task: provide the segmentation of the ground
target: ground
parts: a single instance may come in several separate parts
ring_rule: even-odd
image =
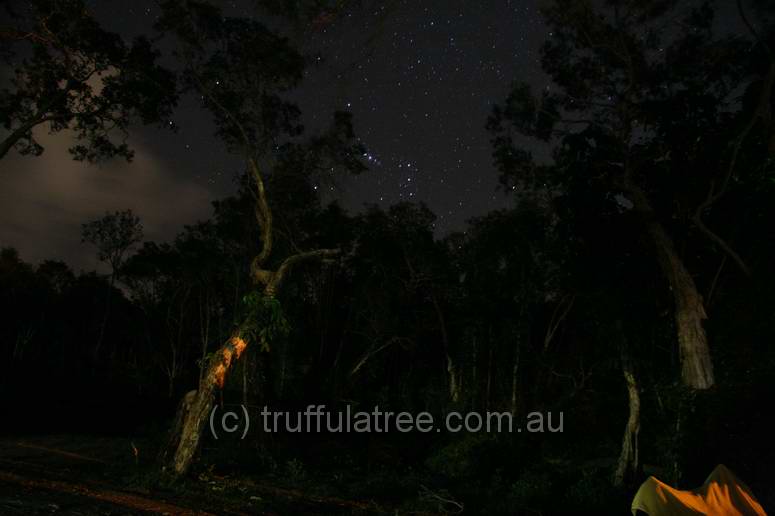
[[[249,514],[394,514],[393,510],[369,500],[355,500],[317,494],[312,490],[295,488],[265,479],[230,477],[211,472],[198,474],[193,478],[169,487],[162,487],[153,464],[153,457],[144,456],[148,448],[145,443],[122,438],[91,437],[62,435],[27,438],[5,438],[0,441],[0,515],[19,515],[68,514],[85,516],[100,515],[154,514],[224,514],[228,515]]]

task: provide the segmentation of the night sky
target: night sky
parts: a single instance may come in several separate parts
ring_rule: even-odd
[[[336,109],[353,112],[356,132],[369,149],[369,171],[355,178],[343,178],[337,188],[326,192],[327,197],[339,199],[352,212],[369,202],[385,206],[401,201],[425,201],[438,217],[436,228],[438,236],[463,228],[467,219],[514,202],[496,189],[497,179],[485,124],[493,104],[503,101],[513,80],[529,81],[537,90],[549,84],[539,68],[538,49],[548,35],[537,8],[538,1],[493,1],[447,0],[432,2],[366,0],[358,10],[322,20],[300,36],[306,53],[320,52],[321,58],[310,67],[300,89],[290,96],[299,103],[309,130],[325,126]],[[94,250],[80,244],[80,224],[109,210],[132,208],[143,220],[147,240],[169,240],[187,223],[210,216],[210,202],[235,191],[234,177],[242,170],[241,159],[228,155],[213,133],[209,117],[192,99],[183,99],[174,117],[178,132],[134,126],[129,140],[137,155],[129,166],[118,159],[98,168],[71,161],[66,153],[68,134],[40,138],[47,151],[39,158],[21,157],[12,152],[3,161],[0,176],[0,245],[18,247],[24,260],[36,262],[46,258],[63,259],[78,269],[97,267]],[[114,2],[92,0],[93,11],[106,28],[129,38],[149,30],[158,12],[154,2]],[[251,1],[226,3],[228,14],[251,13]]]

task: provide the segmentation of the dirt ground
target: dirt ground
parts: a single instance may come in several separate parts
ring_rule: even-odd
[[[149,470],[142,465],[143,445],[123,439],[56,436],[30,438],[0,439],[0,515],[43,515],[60,514],[90,516],[99,515],[164,514],[172,515],[247,514],[382,514],[369,503],[326,497],[317,497],[301,491],[248,481],[203,475],[190,481],[184,488],[166,489],[143,487],[142,476]]]

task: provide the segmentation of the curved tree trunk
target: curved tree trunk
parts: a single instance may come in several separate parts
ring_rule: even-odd
[[[172,463],[174,474],[178,476],[184,475],[188,470],[198,449],[203,430],[213,408],[213,399],[216,388],[222,388],[234,360],[238,359],[249,344],[238,328],[230,339],[216,352],[210,360],[195,396],[185,417],[178,444]],[[254,267],[258,262],[254,261],[253,275],[255,284],[264,285],[263,292],[265,296],[273,297],[278,293],[285,276],[292,267],[304,261],[329,258],[340,253],[335,249],[319,249],[319,250],[296,254],[285,259],[275,272]]]
[[[670,239],[658,223],[650,223],[649,231],[656,246],[663,272],[667,277],[673,293],[675,303],[676,323],[679,344],[683,383],[690,388],[705,389],[712,387],[714,383],[714,376],[711,358],[703,323],[707,317],[701,295],[698,291],[693,279],[678,256]]]
[[[179,403],[176,413],[175,419],[168,435],[168,440],[166,444],[160,451],[158,458],[160,463],[166,465],[171,463],[170,457],[177,449],[184,422],[187,415],[195,399],[197,391],[191,390],[185,394]]]
[[[713,369],[707,338],[703,325],[704,321],[707,317],[702,298],[692,277],[677,253],[672,240],[657,219],[654,212],[643,191],[636,186],[628,183],[627,188],[632,197],[635,209],[642,214],[649,235],[655,247],[660,268],[668,281],[674,297],[676,329],[679,344],[683,383],[688,387],[695,389],[708,389],[715,384]]]
[[[193,76],[203,95],[207,97],[214,107],[233,123],[245,147],[247,167],[249,173],[255,183],[256,192],[255,217],[260,233],[261,246],[259,254],[254,257],[250,266],[250,274],[254,285],[262,288],[264,296],[275,297],[279,291],[286,275],[295,265],[312,260],[327,260],[339,254],[339,249],[320,249],[296,254],[284,258],[276,270],[264,269],[273,249],[273,214],[268,202],[263,176],[257,159],[253,140],[237,118],[212,95],[195,72]],[[175,475],[180,476],[187,472],[198,449],[205,424],[213,408],[213,400],[216,387],[222,388],[233,361],[239,357],[248,345],[239,327],[231,337],[211,358],[184,421],[172,465]]]
[[[184,416],[176,451],[172,459],[172,467],[176,475],[184,475],[188,470],[198,449],[205,423],[208,419],[213,406],[215,387],[223,388],[226,375],[231,366],[233,360],[238,359],[247,346],[247,342],[237,333],[223,345],[213,356],[208,363],[207,368],[198,389],[187,404],[187,411]]]

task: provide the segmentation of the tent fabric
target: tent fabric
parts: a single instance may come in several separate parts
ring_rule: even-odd
[[[747,486],[737,479],[733,473],[723,465],[718,465],[708,477],[702,486],[693,490],[678,490],[651,476],[640,487],[633,500],[631,509],[634,516],[639,510],[651,516],[673,516],[720,515],[739,516],[757,515],[766,516],[766,513]]]

